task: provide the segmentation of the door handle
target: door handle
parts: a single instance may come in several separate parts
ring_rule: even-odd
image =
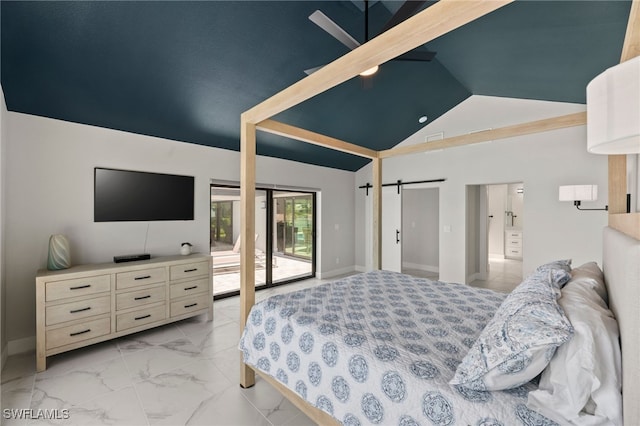
[[[397,245],[400,241],[399,236],[400,235],[400,231],[398,230],[396,230],[396,243]]]

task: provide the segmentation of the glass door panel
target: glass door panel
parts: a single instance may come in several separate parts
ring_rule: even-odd
[[[256,287],[266,287],[315,276],[314,242],[315,228],[314,208],[315,194],[307,193],[256,189],[255,206],[255,281]],[[213,263],[213,277],[214,296],[218,297],[238,294],[240,286],[240,239],[243,228],[240,223],[240,195],[239,188],[231,187],[220,187],[211,185],[211,223],[210,234]]]
[[[314,194],[282,191],[274,191],[273,195],[274,203],[274,265],[272,274],[274,283],[288,281],[303,276],[313,275],[315,271],[313,267],[314,239]]]
[[[240,193],[239,188],[234,188],[211,186],[211,229],[210,233],[213,268],[213,292],[215,297],[224,294],[236,294],[240,288],[240,242],[242,230],[240,222]],[[263,286],[267,284],[266,273],[266,248],[267,240],[266,191],[256,191],[256,232],[254,236],[255,240],[255,280],[256,286]]]

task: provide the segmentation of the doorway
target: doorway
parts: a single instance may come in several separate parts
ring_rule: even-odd
[[[467,282],[473,285],[491,288],[502,291],[510,291],[522,281],[522,273],[524,222],[524,184],[520,182],[484,185],[467,185]]]
[[[382,269],[400,272],[410,275],[433,279],[439,278],[439,188],[423,184],[410,187],[405,185],[399,191],[397,186],[382,187]],[[372,215],[372,197],[367,195],[366,220],[367,226],[371,227]],[[371,236],[367,233],[366,247],[367,253],[371,253]]]
[[[316,196],[315,192],[290,191],[256,188],[255,233],[255,269],[256,290],[310,278],[315,276]],[[240,220],[240,189],[236,186],[211,185],[211,221],[210,232],[211,252],[213,264],[214,298],[222,298],[239,294],[240,282],[240,239],[242,231]]]

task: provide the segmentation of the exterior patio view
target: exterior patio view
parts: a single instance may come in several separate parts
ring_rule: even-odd
[[[255,238],[256,284],[257,288],[269,287],[315,276],[314,223],[315,193],[268,190],[256,190],[256,231]],[[213,287],[214,296],[236,295],[240,287],[240,239],[242,230],[239,214],[239,188],[211,185],[211,253],[213,260]]]

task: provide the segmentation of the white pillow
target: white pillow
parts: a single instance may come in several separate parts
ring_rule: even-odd
[[[527,406],[545,416],[561,424],[589,425],[622,425],[621,367],[618,325],[610,310],[601,304],[595,288],[587,286],[579,281],[572,280],[563,288],[561,297],[558,302],[573,325],[574,335],[570,341],[559,347],[547,368],[542,373],[538,390],[529,393]]]
[[[596,262],[589,262],[571,270],[571,282],[577,281],[582,285],[590,287],[601,297],[605,304],[605,309],[608,305],[608,295],[604,279],[604,276],[602,271]]]

